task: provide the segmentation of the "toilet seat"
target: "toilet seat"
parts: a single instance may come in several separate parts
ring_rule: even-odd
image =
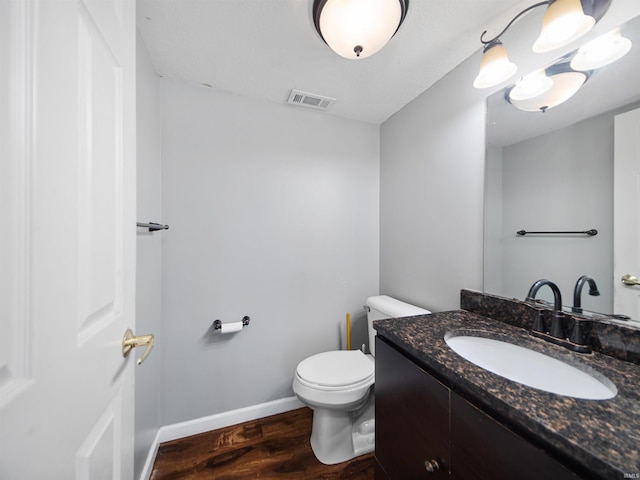
[[[310,387],[329,390],[347,387],[351,388],[373,380],[375,370],[373,361],[359,350],[339,350],[316,354],[300,362],[296,370],[298,378]]]

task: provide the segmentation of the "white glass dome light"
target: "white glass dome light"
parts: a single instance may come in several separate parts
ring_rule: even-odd
[[[596,69],[610,64],[618,60],[627,54],[631,50],[632,42],[628,39],[622,36],[620,28],[617,28],[593,40],[581,47],[571,61],[571,67],[575,70],[583,71]]]
[[[592,29],[596,22],[595,18],[584,13],[581,0],[554,0],[548,7],[544,14],[541,32],[533,46],[533,51],[537,53],[542,53],[550,51],[568,44],[582,36]]]
[[[517,82],[513,88],[509,91],[509,98],[514,101],[527,100],[538,97],[551,89],[554,84],[553,80],[547,76],[544,70],[541,70],[527,75]]]
[[[589,77],[588,73],[584,72],[578,72],[567,69],[565,64],[556,69],[552,68],[556,73],[547,71],[548,78],[552,81],[552,86],[543,93],[527,98],[516,94],[514,98],[510,95],[513,90],[507,92],[507,97],[510,103],[520,110],[532,112],[544,112],[565,102],[576,94]]]
[[[314,7],[314,20],[316,28],[329,47],[344,58],[353,59],[361,59],[369,57],[379,51],[392,38],[404,19],[406,12],[408,0],[315,0]]]

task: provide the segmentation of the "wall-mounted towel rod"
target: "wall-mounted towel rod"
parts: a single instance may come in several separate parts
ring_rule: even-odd
[[[169,229],[169,225],[165,225],[152,222],[147,223],[137,222],[137,227],[148,228],[149,232],[150,232]]]
[[[517,232],[517,235],[524,236],[530,234],[570,234],[572,235],[577,234],[581,234],[591,236],[597,235],[598,231],[595,229],[590,229],[585,231],[529,231],[521,230]]]

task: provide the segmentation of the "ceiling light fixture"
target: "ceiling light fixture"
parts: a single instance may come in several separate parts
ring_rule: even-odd
[[[480,40],[484,47],[478,75],[474,81],[474,88],[487,88],[495,86],[509,79],[517,70],[517,66],[508,60],[506,50],[500,41],[500,37],[508,30],[515,21],[528,12],[542,5],[548,7],[544,15],[540,34],[533,46],[533,51],[537,53],[550,51],[568,44],[585,34],[600,20],[610,6],[612,0],[547,0],[530,6],[516,15],[498,35],[491,39],[485,40],[486,29],[482,34]],[[499,56],[493,51],[498,45],[501,50]],[[499,70],[502,74],[498,75]]]
[[[349,59],[362,59],[370,56],[382,49],[398,30],[406,15],[408,7],[409,0],[314,0],[313,9],[314,26],[327,45],[338,54]]]

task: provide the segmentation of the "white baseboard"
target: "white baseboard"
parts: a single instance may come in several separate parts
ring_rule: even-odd
[[[160,444],[169,441],[253,420],[304,407],[303,403],[295,396],[246,407],[196,419],[161,427],[158,431],[148,454],[144,467],[140,476],[140,480],[148,480],[152,472],[153,464]]]

